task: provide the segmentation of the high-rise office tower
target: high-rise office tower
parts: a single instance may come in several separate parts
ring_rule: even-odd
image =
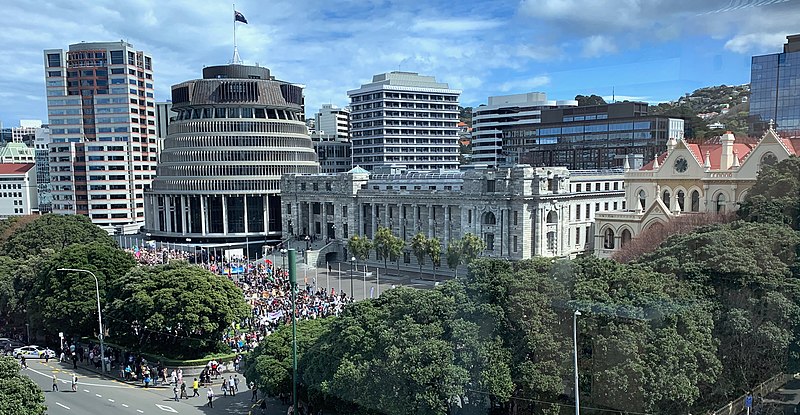
[[[766,129],[770,122],[774,123],[776,132],[800,133],[800,85],[800,34],[788,36],[782,53],[753,56],[751,63],[751,78],[750,113],[749,122],[751,134],[760,136]]]
[[[127,233],[137,231],[144,222],[144,192],[150,185],[155,173],[157,154],[152,58],[143,51],[138,51],[129,43],[121,41],[71,44],[68,49],[48,49],[44,53],[48,112],[51,138],[50,149],[50,173],[54,213],[87,215],[94,223],[110,231]]]
[[[320,136],[320,141],[345,141],[349,139],[350,112],[350,108],[343,108],[330,104],[324,104],[316,114],[314,124],[316,133]]]
[[[519,161],[516,154],[507,154],[511,143],[504,133],[508,129],[534,125],[540,123],[542,110],[561,107],[577,106],[577,101],[572,100],[560,101],[548,101],[545,93],[539,92],[499,96],[489,96],[487,105],[482,105],[473,109],[472,154],[472,162],[478,164],[485,164],[493,168],[505,162],[514,163]]]
[[[379,166],[403,165],[410,169],[422,170],[459,168],[458,101],[461,91],[452,89],[445,83],[438,83],[433,76],[422,76],[416,73],[396,71],[373,76],[372,82],[362,85],[359,89],[348,91],[351,101],[351,132],[353,163],[369,170]]]

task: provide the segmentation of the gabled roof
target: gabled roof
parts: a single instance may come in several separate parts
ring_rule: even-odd
[[[0,163],[0,175],[5,175],[20,174],[28,172],[30,169],[34,168],[35,164],[31,163]]]
[[[684,141],[679,142],[677,149],[682,146],[686,148],[695,159],[699,165],[703,166],[705,163],[706,153],[710,154],[711,170],[719,170],[722,152],[722,143],[717,140],[710,140],[703,143],[692,143]],[[737,138],[733,145],[733,149],[738,158],[740,163],[744,160],[749,153],[757,146],[757,143],[750,142],[745,138]],[[659,166],[663,164],[669,153],[665,151],[658,156]],[[641,167],[641,170],[653,170],[653,160]],[[800,146],[800,139],[797,144]]]

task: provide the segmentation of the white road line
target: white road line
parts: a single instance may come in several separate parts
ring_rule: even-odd
[[[102,398],[102,395],[98,394],[94,394],[97,396],[95,397]]]
[[[90,393],[90,391],[85,389],[83,389],[84,392],[89,393]]]
[[[120,404],[124,407],[127,408],[130,407],[126,404]]]
[[[111,385],[101,384],[89,383],[79,382],[80,384],[88,386],[92,386],[112,388],[127,388],[130,386],[126,385],[122,386],[118,385]],[[52,379],[52,374],[46,374],[39,371],[35,369],[33,369],[29,367],[27,371],[35,373],[48,378],[48,379]]]
[[[141,410],[137,409],[137,412],[141,413],[145,413]]]
[[[172,413],[178,413],[176,410],[170,407],[165,405],[155,404],[157,407],[163,411],[169,412]]]
[[[113,403],[116,401],[114,400],[109,398],[108,401]]]
[[[58,402],[56,402],[56,404],[68,410],[70,410],[70,408]]]

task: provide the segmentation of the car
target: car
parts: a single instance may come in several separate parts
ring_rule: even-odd
[[[51,358],[55,358],[56,354],[54,351],[44,347],[34,345],[21,347],[14,349],[13,354],[14,358],[19,358],[24,355],[27,358],[44,358],[46,355]]]

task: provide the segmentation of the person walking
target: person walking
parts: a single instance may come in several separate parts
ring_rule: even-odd
[[[208,401],[206,405],[207,406],[213,408],[213,400],[214,394],[212,388],[209,386],[207,390],[207,397]]]
[[[255,383],[251,381],[249,387],[250,385],[251,392],[252,390],[251,402],[256,402],[257,400],[257,394],[258,390],[256,385]]]
[[[24,355],[20,355],[20,364],[22,369],[26,369],[27,367],[26,358]]]
[[[221,389],[222,387],[223,395],[223,396],[227,396],[228,388],[228,383],[227,379],[223,377],[222,384]]]
[[[59,391],[58,385],[58,381],[56,375],[54,374],[52,378],[52,391],[56,391],[55,392]]]
[[[198,391],[199,389],[199,383],[197,378],[194,378],[193,385],[192,383],[193,392],[193,396],[191,397],[198,397],[199,395]]]
[[[230,395],[231,396],[235,396],[236,391],[235,388],[233,376],[230,376],[228,380],[228,387]]]
[[[178,402],[179,400],[179,391],[178,386],[179,385],[175,384],[173,386],[174,401]]]
[[[234,375],[233,381],[235,393],[238,393],[239,391],[238,386],[239,384],[239,380],[238,375]]]
[[[186,390],[186,386],[185,382],[181,381],[180,393],[180,397],[183,399],[188,399],[188,396]]]
[[[77,392],[77,387],[78,379],[77,374],[73,373],[72,377],[71,388],[73,392]]]

